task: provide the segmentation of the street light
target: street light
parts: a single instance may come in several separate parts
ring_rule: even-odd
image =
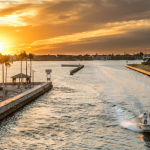
[[[3,87],[3,99],[4,97],[4,89],[5,91],[4,86],[4,63],[2,58],[0,58],[1,61],[2,59],[2,75]]]
[[[5,88],[4,85],[4,64],[2,59],[2,66],[3,78],[3,99],[4,97]]]
[[[33,70],[32,71],[32,78],[33,88],[34,86],[34,72],[37,72]]]
[[[22,91],[22,57],[21,59],[21,93]]]

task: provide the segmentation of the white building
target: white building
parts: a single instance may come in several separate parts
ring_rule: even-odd
[[[11,60],[12,61],[16,61],[17,60],[17,56],[15,54],[14,56],[10,56]]]
[[[145,54],[144,56],[143,54],[143,59],[149,59],[150,58],[150,54]]]
[[[94,55],[94,59],[99,60],[110,60],[111,58],[111,56],[109,55]]]

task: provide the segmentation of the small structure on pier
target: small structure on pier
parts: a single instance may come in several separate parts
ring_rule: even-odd
[[[27,83],[31,83],[31,77],[27,75],[27,76],[24,74],[20,74],[22,73],[18,74],[14,76],[10,77],[12,78],[12,82],[13,84],[11,85],[16,85],[16,80],[19,79],[19,84],[20,86],[20,81],[21,77],[23,80],[25,78],[27,82]]]

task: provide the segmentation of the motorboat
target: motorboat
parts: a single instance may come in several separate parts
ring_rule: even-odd
[[[147,114],[147,124],[144,124],[144,119],[142,114],[139,118],[140,120],[139,126],[143,131],[147,131],[150,132],[150,112],[145,113]]]

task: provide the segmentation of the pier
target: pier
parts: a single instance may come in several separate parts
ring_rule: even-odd
[[[80,66],[79,67],[74,69],[70,71],[70,75],[72,75],[77,72],[83,68],[84,68],[84,65]]]
[[[70,71],[70,75],[72,75],[77,72],[83,68],[84,68],[84,65],[79,65],[81,64],[77,65],[67,64],[63,64],[60,66],[65,67],[78,67]]]
[[[65,64],[60,65],[63,67],[80,67],[82,65],[78,64],[80,65],[75,65]]]
[[[125,65],[126,67],[134,70],[147,75],[150,76],[150,72],[137,68],[129,66],[130,65]]]
[[[52,89],[53,85],[52,86],[52,82],[45,82],[47,83],[43,83],[32,88],[18,95],[5,100],[1,102],[0,103],[0,120],[1,120],[19,109],[35,99],[36,98],[48,91]]]

